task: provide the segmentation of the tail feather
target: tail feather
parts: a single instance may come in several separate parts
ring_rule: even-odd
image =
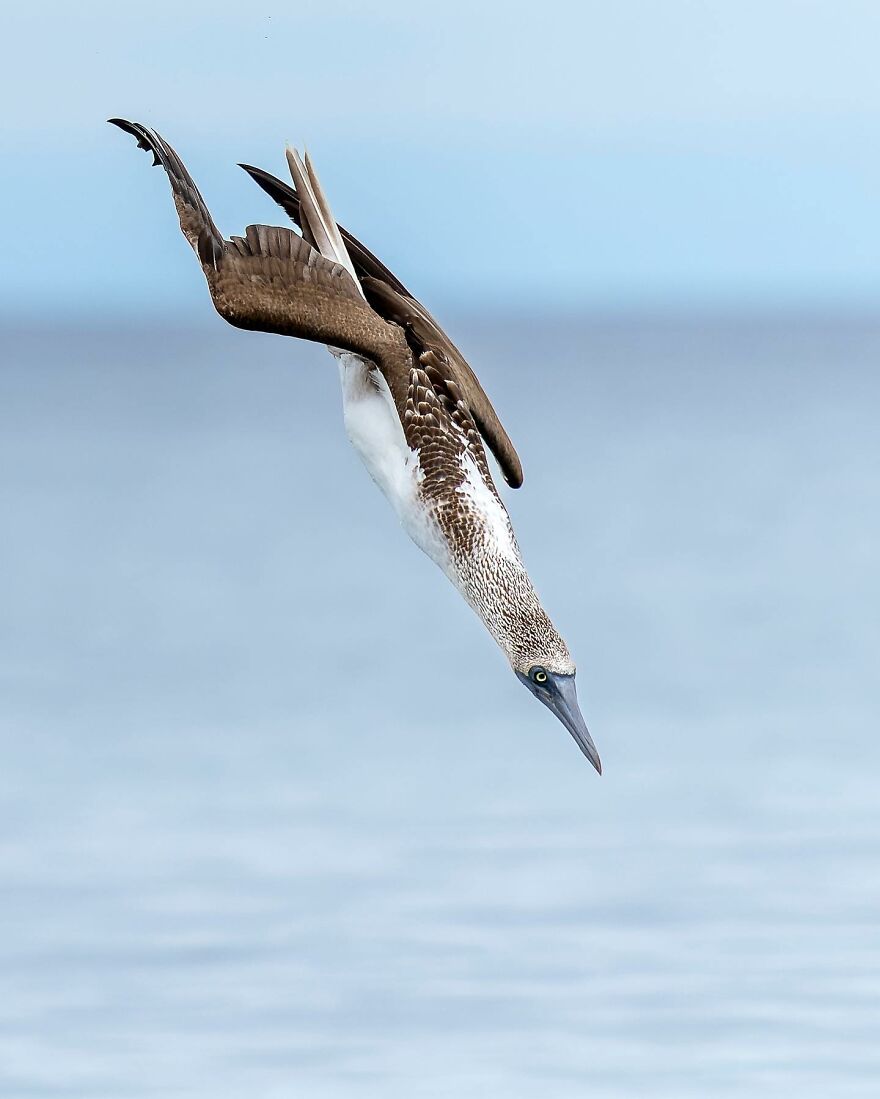
[[[385,265],[357,239],[342,226],[338,225],[339,230],[351,258],[360,277],[371,277],[383,280],[399,293],[406,297],[414,296]],[[299,196],[291,187],[266,171],[247,164],[239,164],[251,177],[288,215],[295,224],[305,233]]]
[[[311,159],[306,149],[304,160],[305,167],[311,187],[323,219],[328,228],[333,246],[340,256],[345,256],[354,275],[353,266],[339,228],[331,209],[327,198]]]
[[[330,206],[310,159],[307,153],[304,163],[295,149],[288,148],[286,152],[288,163],[300,202],[301,224],[304,237],[308,233],[319,252],[326,258],[338,263],[348,271],[360,292],[360,284],[351,259],[331,210]]]

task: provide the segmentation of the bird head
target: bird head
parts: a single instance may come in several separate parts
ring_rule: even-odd
[[[522,684],[558,718],[569,732],[585,756],[601,775],[602,769],[600,758],[580,710],[575,685],[576,672],[573,663],[540,659],[520,662],[514,665],[514,672]]]

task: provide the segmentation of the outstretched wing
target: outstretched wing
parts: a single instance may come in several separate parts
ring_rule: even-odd
[[[191,176],[171,146],[150,128],[121,119],[109,120],[137,138],[139,147],[153,153],[154,164],[163,168],[168,176],[182,231],[199,258],[216,309],[224,319],[237,327],[283,334],[332,345],[373,360],[387,380],[402,419],[409,390],[413,356],[401,327],[382,318],[365,300],[354,280],[344,267],[321,256],[308,242],[289,229],[260,225],[247,226],[244,236],[225,240],[219,232]]]
[[[388,383],[408,445],[419,453],[423,492],[440,497],[450,482],[461,480],[467,455],[474,461],[492,491],[494,487],[472,409],[451,365],[442,338],[434,336],[431,322],[402,304],[409,300],[402,294],[396,306],[402,321],[380,316],[366,298],[360,286],[342,263],[321,255],[309,242],[288,229],[261,225],[248,226],[243,237],[222,238],[192,178],[173,149],[152,129],[120,119],[109,120],[138,139],[138,146],[153,153],[154,164],[163,167],[169,179],[182,231],[199,258],[215,308],[225,320],[238,327],[277,333],[329,344],[373,361]],[[370,286],[371,295],[377,302],[396,292],[383,280],[380,289]],[[331,236],[338,230],[327,206],[324,228]],[[311,236],[320,231],[314,210],[311,224],[306,225]]]
[[[405,329],[408,340],[416,355],[428,354],[442,374],[444,383],[455,390],[499,464],[506,481],[511,487],[518,488],[523,484],[523,470],[517,453],[479,381],[467,362],[432,317],[416,299],[398,292],[382,279],[367,277],[360,280],[368,301],[384,319],[395,322]]]
[[[376,256],[342,226],[337,227],[368,300],[380,316],[403,327],[416,354],[429,353],[432,361],[456,390],[459,400],[469,413],[498,462],[507,483],[512,487],[520,487],[523,481],[522,465],[514,447],[488,397],[467,361],[427,310]],[[309,219],[304,216],[300,195],[290,186],[261,169],[243,163],[241,166],[305,233],[310,232]]]
[[[359,277],[369,276],[383,280],[399,293],[406,296],[413,297],[410,293],[395,275],[365,246],[342,226],[337,223],[339,231]],[[302,213],[300,198],[296,191],[290,186],[264,170],[247,164],[239,164],[277,204],[287,213],[291,220],[305,232],[308,228]]]

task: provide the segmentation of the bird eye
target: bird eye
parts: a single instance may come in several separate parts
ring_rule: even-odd
[[[537,684],[542,685],[546,683],[548,679],[548,674],[544,668],[540,667],[536,667],[532,669],[530,674],[533,681]]]

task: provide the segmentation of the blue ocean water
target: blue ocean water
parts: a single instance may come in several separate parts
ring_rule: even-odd
[[[491,318],[452,325],[521,450],[527,485],[507,498],[525,555],[547,606],[578,659],[581,701],[606,769],[600,780],[562,729],[517,683],[480,625],[440,574],[405,538],[343,437],[335,366],[322,349],[224,328],[5,332],[0,382],[0,1095],[14,1097],[308,1099],[552,1099],[734,1096],[865,1097],[880,1094],[880,579],[880,321],[791,317],[716,320]]]

